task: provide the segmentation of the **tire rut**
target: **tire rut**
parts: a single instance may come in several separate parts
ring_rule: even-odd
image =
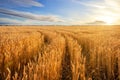
[[[62,67],[61,70],[61,79],[59,80],[72,80],[72,71],[71,58],[71,53],[69,51],[68,39],[65,37],[68,36],[68,35],[61,33],[55,30],[49,30],[47,31],[52,31],[56,33],[56,34],[60,34],[65,40],[65,46],[62,60],[61,67]]]
[[[77,38],[72,35],[62,32],[59,32],[59,30],[48,30],[50,33],[50,31],[56,33],[56,34],[60,34],[63,38],[64,36],[65,42],[65,46],[62,60],[61,67],[61,79],[59,80],[72,80],[73,78],[73,74],[72,70],[73,72],[72,67],[72,62],[71,64],[72,59],[71,61],[72,52],[70,52],[69,48],[70,50],[69,41],[69,37],[74,40],[77,41],[78,45],[80,45]]]
[[[67,36],[69,36],[78,42],[77,42],[81,47],[83,49],[81,50],[82,55],[85,57],[87,62],[85,63],[86,72],[85,72],[86,76],[88,76],[88,74],[87,74],[87,70],[90,70],[88,69],[89,61],[90,61],[90,46],[88,45],[86,46],[84,45],[85,41],[81,41],[84,40],[84,39],[81,40],[81,39],[78,38],[77,35],[74,32],[71,32],[72,34],[70,34],[70,32],[67,33],[65,33]],[[62,34],[64,35],[64,31],[63,32],[60,32]],[[58,31],[59,32],[59,31]],[[85,39],[86,40],[86,39]],[[86,51],[87,50],[87,51]]]
[[[62,61],[62,69],[61,76],[61,80],[72,80],[72,75],[71,62],[70,55],[71,57],[69,50],[67,39],[66,39],[64,35],[66,45],[65,48],[65,50]]]

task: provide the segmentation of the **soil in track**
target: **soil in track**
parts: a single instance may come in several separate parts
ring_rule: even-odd
[[[70,56],[72,56],[70,54],[68,45],[67,40],[65,37],[66,36],[64,36],[66,43],[65,50],[62,61],[62,72],[61,77],[62,75],[61,80],[72,80],[72,75],[71,62]]]
[[[62,38],[63,36],[65,40],[65,46],[63,55],[62,59],[61,68],[61,75],[60,80],[72,80],[72,71],[71,67],[72,69],[71,65],[71,61],[70,56],[71,56],[69,50],[68,42],[66,37],[65,34],[62,34],[56,31],[47,30],[50,32],[56,33],[57,34],[61,34]],[[50,35],[44,32],[41,31],[43,30],[37,32],[43,33],[41,34],[44,35],[44,47],[46,44],[46,46],[50,44],[51,40],[50,42],[51,39],[47,36]],[[52,38],[52,37],[51,36],[51,38]]]

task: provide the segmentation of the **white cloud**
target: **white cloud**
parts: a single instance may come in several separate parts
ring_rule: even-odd
[[[5,24],[5,25],[69,25],[67,23],[64,23],[64,22],[61,23],[61,22],[45,22],[45,21],[36,21],[37,20],[25,19],[26,20],[14,19],[14,18],[0,18],[0,24],[4,25]],[[64,24],[63,23],[64,23]]]
[[[102,21],[95,21],[93,22],[88,23],[86,24],[93,25],[106,25],[106,22]]]
[[[86,7],[88,10],[89,8],[89,16],[85,18],[88,19],[89,18],[90,20],[90,18],[94,21],[102,21],[107,23],[116,24],[120,24],[118,21],[120,20],[120,0],[98,0],[100,1],[96,0],[85,1],[79,0],[71,0],[75,2],[76,2],[76,3]]]
[[[100,8],[105,8],[104,3],[99,4],[101,3],[100,2],[91,0],[90,1],[86,1],[82,0],[84,1],[78,0],[72,0],[72,1],[77,3],[81,5],[87,6],[87,7]]]
[[[43,7],[44,5],[39,2],[35,0],[11,0],[12,2],[18,5],[26,7],[36,6],[37,7]]]
[[[2,23],[13,24],[13,23],[16,24],[23,22],[18,20],[7,18],[0,18],[0,23]]]
[[[0,11],[0,13],[10,15],[24,18],[29,19],[40,21],[44,21],[53,22],[62,22],[63,20],[58,17],[59,16],[49,15],[41,15],[35,14],[28,12],[24,12],[12,10],[5,9],[1,8]]]
[[[6,24],[9,25],[49,25],[53,23],[49,22],[45,22],[33,20],[29,19],[21,20],[8,18],[0,18],[0,23],[3,23],[1,24],[5,23],[6,26]]]
[[[34,6],[38,7],[42,7],[45,6],[41,3],[35,0],[10,0],[12,3],[19,6],[28,7]]]
[[[40,7],[44,7],[44,5],[38,1],[36,0],[0,0],[0,5],[5,6],[15,6],[19,7],[17,6],[26,7],[33,7],[31,6]]]

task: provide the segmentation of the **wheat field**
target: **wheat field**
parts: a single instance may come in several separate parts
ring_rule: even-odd
[[[1,26],[0,29],[0,80],[120,80],[120,27],[118,26],[66,26]]]

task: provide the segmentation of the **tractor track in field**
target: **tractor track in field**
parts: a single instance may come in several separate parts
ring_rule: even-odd
[[[71,59],[70,55],[71,56],[69,51],[68,40],[67,42],[68,39],[66,37],[67,35],[61,33],[56,31],[48,30],[46,31],[57,33],[55,34],[60,34],[65,40],[65,46],[63,55],[62,59],[61,68],[61,76],[60,80],[72,80],[72,70],[71,67],[72,69],[71,65],[71,61],[70,57]],[[44,36],[46,34],[42,33],[42,30],[41,32]]]
[[[75,40],[76,40],[78,44],[82,47],[82,52],[83,56],[85,56],[88,62],[90,58],[90,52],[89,54],[90,50],[90,46],[89,45],[90,45],[89,40],[86,40],[88,39],[80,36],[77,36],[77,33],[71,31],[63,30],[61,32],[61,28],[59,31],[59,29],[57,30],[46,30],[49,31],[56,32],[58,34],[65,35],[69,36]],[[88,45],[84,45],[84,43],[87,43]],[[47,29],[42,29],[45,30]],[[64,37],[65,37],[66,36],[64,36]],[[85,39],[82,39],[83,38]],[[92,44],[92,43],[91,42],[91,44]]]
[[[82,39],[82,36],[80,39],[78,35],[77,37],[77,34],[73,32],[70,31],[69,30],[67,34],[66,30],[61,32],[60,30],[57,31],[63,35],[65,35],[66,33],[66,35],[71,37],[72,39],[73,37],[73,40],[77,41],[78,45],[80,45],[82,49],[81,52],[84,57],[85,57],[87,62],[85,64],[86,70],[85,75],[88,76],[87,71],[89,70],[88,65],[89,67],[90,56],[91,52],[90,54],[90,45],[89,47],[90,44],[88,42],[90,41],[87,41],[86,37],[85,39]],[[87,43],[89,44],[85,45]]]
[[[69,36],[72,37],[73,39],[76,40],[78,44],[79,44],[81,47],[82,48],[82,54],[83,54],[83,56],[85,56],[88,62],[90,58],[90,53],[89,52],[90,52],[90,47],[87,39],[82,39],[83,37],[79,38],[79,36],[77,36],[77,34],[73,32],[70,31],[68,31],[69,33],[66,33],[67,32],[66,30],[65,31],[60,32],[61,34],[64,34],[64,33]],[[88,43],[88,45],[84,45],[84,43]],[[83,43],[83,42],[85,42]],[[59,32],[59,31],[58,31]],[[83,41],[84,40],[84,41]],[[82,42],[82,43],[81,42]]]
[[[0,71],[0,80],[2,80],[6,78],[8,71],[4,68],[9,68],[11,73],[10,74],[10,79],[13,80],[12,76],[13,78],[16,71],[21,80],[22,80],[24,67],[26,68],[26,72],[29,77],[29,75],[27,68],[29,68],[29,62],[35,67],[33,70],[30,77],[34,77],[33,73],[35,73],[35,77],[39,75],[42,80],[95,80],[111,80],[109,79],[119,80],[120,69],[119,68],[120,64],[119,63],[120,59],[119,58],[119,41],[118,43],[119,35],[119,31],[115,33],[114,31],[111,32],[112,29],[110,27],[110,31],[107,27],[105,30],[103,28],[99,29],[99,28],[94,29],[84,28],[78,28],[76,27],[72,28],[58,27],[58,28],[51,26],[53,27],[42,27],[38,28],[36,27],[28,29],[29,28],[21,28],[23,29],[17,31],[17,28],[12,30],[13,29],[7,29],[7,31],[3,29],[0,36],[1,38],[1,43],[3,43],[2,40],[4,40],[4,42],[7,42],[10,38],[9,45],[6,44],[6,46],[2,45],[3,47],[4,48],[1,47],[1,53],[5,53],[5,55],[0,55],[2,56],[1,63],[1,67],[0,65],[2,71]],[[10,54],[14,53],[13,48],[17,52],[14,54],[18,55],[17,53],[20,53],[20,57],[15,57]],[[20,64],[20,70],[17,69],[17,65],[18,61]],[[38,70],[36,67],[39,67],[39,71],[40,72],[34,71],[35,68]],[[7,51],[10,55],[6,55]],[[16,41],[13,39],[17,37]],[[6,61],[9,61],[10,59],[10,64]],[[25,55],[24,54],[24,53],[29,53]],[[9,36],[9,34],[13,34]],[[17,40],[19,40],[18,42],[17,44]],[[34,80],[38,80],[40,79],[36,79]],[[3,48],[4,51],[2,51]],[[105,33],[110,33],[108,34]],[[19,48],[20,45],[20,50]],[[12,59],[15,58],[14,60]]]
[[[72,80],[72,68],[71,64],[72,66],[71,61],[71,53],[69,49],[69,44],[68,46],[69,42],[68,44],[69,38],[68,37],[72,38],[74,41],[77,41],[77,44],[81,46],[82,50],[82,54],[85,58],[86,56],[87,61],[89,61],[90,56],[89,53],[89,46],[85,47],[87,46],[84,46],[84,43],[82,46],[82,43],[81,43],[79,38],[77,37],[77,33],[76,33],[69,31],[67,33],[66,29],[65,31],[58,30],[60,29],[56,30],[52,30],[46,29],[48,30],[44,29],[46,30],[42,29],[41,31],[41,32],[44,36],[45,35],[44,32],[42,32],[43,31],[47,31],[52,32],[58,34],[60,34],[63,38],[64,36],[65,42],[65,47],[64,51],[61,66],[62,64],[61,76],[61,80]],[[87,67],[88,65],[86,65],[86,69]],[[90,62],[86,63],[88,64]],[[47,33],[46,35],[48,35]],[[86,51],[87,49],[88,51]],[[47,40],[47,37],[46,38]]]
[[[72,75],[71,62],[71,58],[70,55],[71,57],[69,50],[69,48],[68,44],[67,39],[65,36],[66,35],[62,35],[65,39],[65,48],[63,57],[62,62],[62,67],[61,76],[61,80],[72,80]]]

